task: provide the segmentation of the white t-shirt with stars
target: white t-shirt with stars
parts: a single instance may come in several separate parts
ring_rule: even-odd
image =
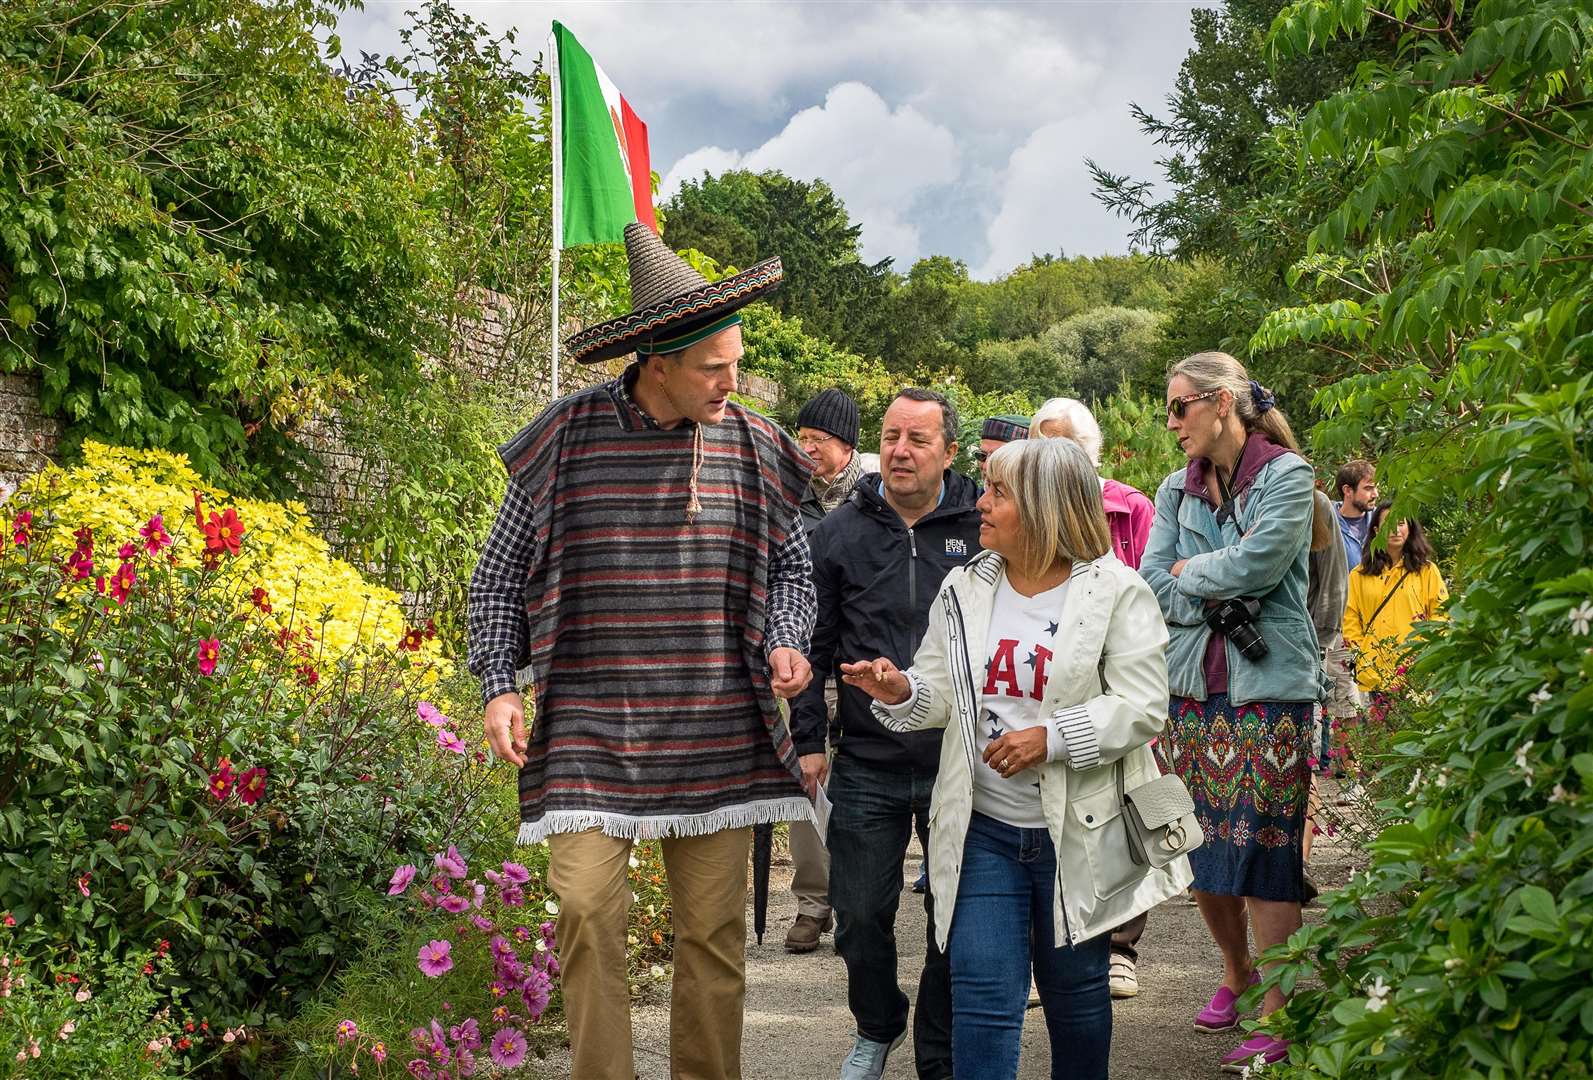
[[[1069,581],[1031,597],[1021,596],[1003,576],[996,590],[986,648],[985,682],[982,691],[977,748],[980,755],[1001,734],[1041,725],[1040,705],[1059,646],[1059,626]],[[980,758],[974,762],[973,809],[1018,828],[1044,828],[1046,824],[1041,805],[1039,777],[1032,767],[1006,779]],[[1056,760],[1056,747],[1052,745],[1047,759]],[[1048,745],[1059,741],[1048,737]]]

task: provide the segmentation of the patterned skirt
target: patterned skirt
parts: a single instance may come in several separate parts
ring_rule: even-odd
[[[1190,855],[1195,888],[1210,893],[1278,901],[1303,901],[1302,844],[1310,785],[1308,754],[1312,725],[1312,704],[1258,702],[1233,707],[1225,694],[1217,694],[1203,702],[1176,696],[1171,699],[1168,748],[1173,768],[1189,788],[1206,841]]]

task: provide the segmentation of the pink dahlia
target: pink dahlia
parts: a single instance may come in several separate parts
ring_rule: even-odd
[[[200,673],[205,676],[213,675],[219,659],[219,639],[211,638],[200,640],[197,651],[197,666]]]
[[[252,805],[260,800],[263,796],[265,789],[268,770],[262,767],[254,767],[245,771],[239,779],[237,788],[240,799],[246,804]]]
[[[171,538],[164,528],[161,514],[156,514],[150,518],[140,530],[140,534],[144,539],[144,550],[151,555],[158,554],[163,548],[171,544]]]

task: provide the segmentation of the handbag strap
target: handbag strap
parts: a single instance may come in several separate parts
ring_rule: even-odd
[[[1120,811],[1120,819],[1125,832],[1132,861],[1138,865],[1148,865],[1148,859],[1140,838],[1131,821],[1132,810],[1125,793],[1125,756],[1117,759],[1113,766],[1115,783]]]
[[[1402,574],[1365,623],[1366,632],[1370,633],[1376,618],[1392,599],[1409,576],[1411,572],[1407,567]]]

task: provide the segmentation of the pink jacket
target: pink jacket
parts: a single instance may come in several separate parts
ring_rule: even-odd
[[[1111,479],[1102,479],[1103,501],[1112,541],[1112,551],[1120,561],[1137,570],[1148,540],[1155,514],[1154,505],[1145,495],[1133,487]]]

